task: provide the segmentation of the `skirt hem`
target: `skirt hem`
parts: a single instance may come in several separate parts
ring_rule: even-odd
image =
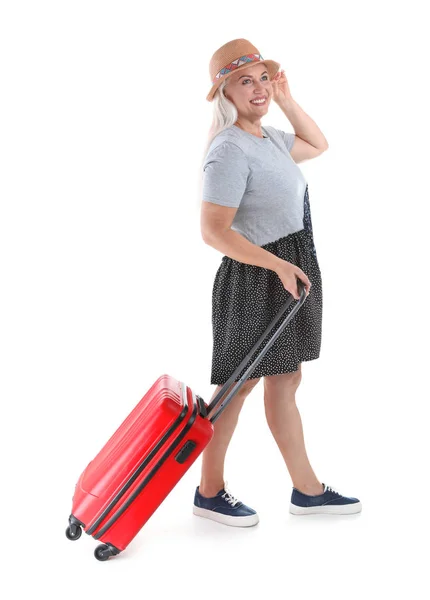
[[[268,376],[277,375],[296,372],[300,363],[304,362],[308,362],[320,358],[320,354],[309,356],[300,360],[297,365],[296,369],[292,370],[287,369],[279,371],[276,373],[267,373],[259,375],[251,375],[246,379],[253,379],[260,378]],[[227,382],[229,378],[228,378],[222,383],[211,381],[210,385],[223,385]],[[236,383],[240,377],[235,380]]]

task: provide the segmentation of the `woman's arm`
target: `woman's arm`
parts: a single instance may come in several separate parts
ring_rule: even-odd
[[[296,163],[313,158],[321,154],[328,149],[328,143],[325,137],[315,122],[304,111],[293,98],[281,100],[278,104],[289,120],[294,129],[296,137],[292,148],[290,151],[290,155]]]
[[[232,222],[237,211],[237,208],[223,206],[204,201],[203,200],[201,212],[201,231],[204,242],[232,259],[248,264],[263,267],[275,271],[283,261],[272,253],[252,243],[243,236],[230,228]]]
[[[314,121],[304,111],[292,97],[288,82],[284,70],[278,72],[272,81],[273,100],[279,106],[290,122],[293,127],[296,136],[290,155],[296,163],[316,157],[328,149],[328,143],[324,135]]]

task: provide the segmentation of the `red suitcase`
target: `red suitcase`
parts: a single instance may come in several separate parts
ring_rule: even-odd
[[[266,337],[286,313],[293,300],[292,295],[281,310],[209,405],[185,384],[168,375],[160,376],[94,459],[89,463],[76,484],[66,535],[70,540],[78,540],[83,530],[103,543],[96,548],[94,553],[96,558],[103,561],[123,551],[205,448],[213,436],[213,424],[258,364],[306,299],[305,285],[298,279],[300,299],[267,342]],[[263,348],[232,388],[218,407],[218,403],[263,342]]]

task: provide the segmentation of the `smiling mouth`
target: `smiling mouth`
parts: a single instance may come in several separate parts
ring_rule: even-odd
[[[267,98],[264,98],[264,99],[257,101],[249,101],[254,105],[261,106],[266,104]]]

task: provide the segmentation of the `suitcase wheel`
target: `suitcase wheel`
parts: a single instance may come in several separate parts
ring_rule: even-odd
[[[71,523],[67,528],[65,532],[68,539],[73,541],[78,539],[81,537],[82,531],[81,527],[80,526],[75,524],[76,523]]]
[[[102,545],[97,546],[94,552],[94,555],[98,561],[105,561],[109,559],[110,557],[119,554],[119,550],[109,545],[105,544],[100,544]]]

